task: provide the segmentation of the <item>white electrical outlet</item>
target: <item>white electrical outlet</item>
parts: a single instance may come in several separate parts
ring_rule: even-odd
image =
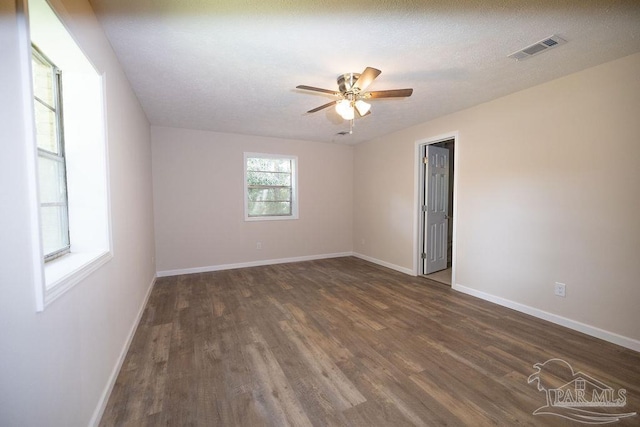
[[[257,242],[256,244],[256,248],[257,250],[261,250],[262,249],[262,245],[261,242]]]
[[[566,285],[563,283],[555,282],[554,289],[554,293],[556,296],[565,297],[566,297]]]

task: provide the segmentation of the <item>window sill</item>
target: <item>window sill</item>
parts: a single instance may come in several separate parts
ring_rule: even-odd
[[[94,252],[71,253],[49,262],[45,263],[45,288],[44,305],[46,306],[69,290],[78,283],[107,262],[113,257],[111,251],[98,251]]]
[[[251,217],[247,217],[246,215],[244,220],[248,222],[255,221],[269,221],[290,220],[295,220],[299,219],[297,215],[290,215],[288,216],[269,216]]]

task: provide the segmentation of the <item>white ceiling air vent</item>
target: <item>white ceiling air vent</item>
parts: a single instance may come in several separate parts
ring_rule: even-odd
[[[511,54],[507,57],[520,61],[521,61],[558,46],[566,43],[567,41],[556,35],[552,35],[552,36],[531,45],[525,48]]]

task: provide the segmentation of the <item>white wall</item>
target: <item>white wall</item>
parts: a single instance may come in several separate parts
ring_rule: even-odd
[[[243,264],[302,257],[311,257],[350,252],[352,248],[353,149],[349,146],[316,142],[288,140],[161,127],[153,126],[152,131],[154,198],[157,261],[159,274],[174,274],[186,269],[205,270],[233,264]],[[243,155],[244,151],[251,152],[296,155],[298,159],[299,220],[244,222],[243,203]],[[262,243],[262,249],[256,250],[256,242]]]
[[[54,8],[75,18],[65,21],[81,47],[100,72],[106,74],[106,86],[113,249],[114,258],[40,313],[36,313],[31,253],[30,214],[36,207],[31,205],[27,189],[29,159],[25,147],[33,142],[25,129],[24,102],[31,102],[22,85],[30,56],[20,53],[30,44],[20,35],[14,1],[0,1],[0,94],[0,135],[3,154],[0,161],[0,426],[87,426],[98,407],[154,276],[155,269],[151,262],[154,251],[150,139],[148,122],[87,2],[82,0],[51,1]]]
[[[414,216],[416,211],[414,166],[416,141],[455,131],[460,132],[457,142],[457,288],[525,309],[530,308],[538,314],[551,313],[557,320],[570,319],[571,326],[587,325],[588,332],[609,331],[607,339],[620,334],[627,345],[640,349],[640,220],[640,54],[635,54],[357,146],[355,152],[354,248],[356,252],[407,269],[414,266]],[[567,284],[567,298],[552,295],[555,280]]]

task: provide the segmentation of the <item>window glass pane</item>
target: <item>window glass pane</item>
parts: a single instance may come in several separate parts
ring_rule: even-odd
[[[44,252],[45,256],[52,253],[65,248],[69,245],[67,223],[67,214],[65,206],[42,206],[40,210],[41,220],[41,226]]]
[[[248,204],[249,217],[260,216],[278,216],[291,215],[291,202],[271,202],[249,201]]]
[[[291,186],[291,173],[281,173],[261,172],[247,171],[247,184],[250,186],[257,186],[255,185],[264,186]]]
[[[258,158],[247,158],[247,171],[258,171],[281,172],[291,172],[291,159],[280,159]]]
[[[41,204],[48,203],[56,203],[65,202],[66,198],[65,177],[65,172],[63,163],[43,156],[39,156],[39,179],[40,201]]]
[[[36,100],[35,103],[35,113],[37,137],[37,143],[38,147],[53,153],[59,154],[57,139],[56,118],[55,112],[51,110]]]
[[[291,188],[248,188],[248,197],[249,201],[291,201]]]
[[[60,126],[62,122],[61,111],[59,107],[61,95],[60,79],[55,67],[44,56],[39,54],[34,46],[32,61],[36,141],[38,149],[38,185],[40,200],[41,231],[45,260],[51,255],[69,247],[69,234],[68,211],[66,191],[66,180],[64,152]]]
[[[34,95],[51,107],[55,108],[53,81],[53,75],[54,77],[53,69],[50,65],[43,63],[38,57],[32,57]]]

